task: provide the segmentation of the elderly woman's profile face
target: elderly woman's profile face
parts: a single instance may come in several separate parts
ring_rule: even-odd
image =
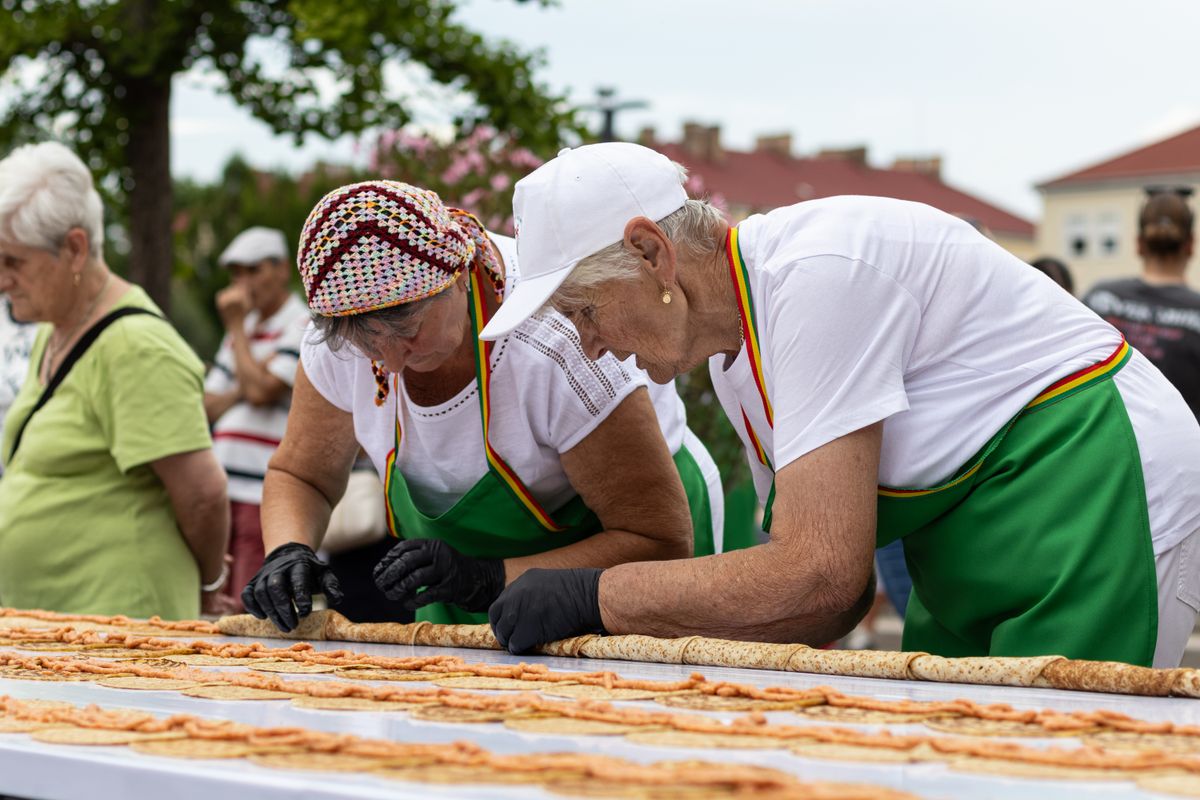
[[[618,280],[606,282],[586,292],[584,304],[576,306],[556,304],[556,308],[568,318],[577,329],[585,354],[594,361],[609,352],[622,361],[632,355],[636,357],[636,364],[658,383],[666,383],[692,368],[686,334],[686,312],[683,299],[677,292],[671,304],[663,303],[661,290],[646,273],[639,272],[637,278],[626,281]]]
[[[70,268],[71,258],[65,247],[54,252],[0,239],[0,291],[10,298],[12,318],[23,322],[46,321],[52,318],[54,309],[63,303],[64,294],[69,293],[73,279]]]

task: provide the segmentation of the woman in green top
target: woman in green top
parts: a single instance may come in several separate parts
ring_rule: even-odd
[[[9,295],[15,319],[41,322],[26,379],[9,411],[0,450],[6,468],[0,483],[0,605],[65,612],[189,618],[200,613],[203,587],[206,607],[215,599],[228,569],[222,563],[229,528],[224,476],[212,453],[202,402],[202,365],[143,290],[112,274],[102,258],[102,205],[86,166],[71,152],[56,142],[18,148],[0,163],[0,291]],[[87,347],[88,333],[108,318],[108,325]]]

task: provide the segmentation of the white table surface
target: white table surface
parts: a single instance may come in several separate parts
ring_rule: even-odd
[[[0,680],[0,694],[140,710],[162,715],[185,713],[264,726],[303,726],[308,728],[416,743],[471,741],[497,754],[584,751],[640,761],[704,759],[710,761],[758,764],[785,770],[803,779],[874,783],[904,790],[926,798],[972,798],[979,800],[1039,797],[1160,798],[1124,781],[1047,781],[957,773],[940,764],[876,764],[803,758],[783,750],[731,750],[652,747],[625,742],[622,737],[538,735],[513,732],[496,723],[455,725],[414,720],[403,712],[320,711],[295,708],[285,701],[217,701],[186,697],[176,692],[113,689],[86,682]],[[144,756],[124,747],[93,747],[40,744],[23,734],[0,734],[0,794],[36,800],[207,800],[246,797],[275,799],[474,797],[487,798],[557,797],[527,786],[441,786],[404,783],[363,774],[299,772],[263,768],[237,759],[201,761]],[[710,679],[802,688],[825,685],[846,693],[889,699],[938,700],[966,698],[979,702],[1003,702],[1019,708],[1070,710],[1109,709],[1142,719],[1200,724],[1200,700],[1132,697],[1081,692],[831,677],[770,671],[524,656],[488,651],[315,641],[316,649],[342,649],[387,656],[457,655],[469,663],[540,663],[561,672],[611,670],[627,678],[676,680],[698,671]],[[1017,740],[1028,744],[1070,746],[1072,739]],[[924,726],[892,726],[894,732],[935,733]],[[778,722],[797,722],[794,713],[776,712],[767,715]],[[327,675],[280,675],[284,679],[334,679]],[[644,702],[625,705],[663,710],[659,704]],[[422,683],[380,684],[416,688]],[[223,637],[222,641],[252,641]]]

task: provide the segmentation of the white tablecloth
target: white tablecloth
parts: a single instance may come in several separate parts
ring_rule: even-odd
[[[804,779],[876,783],[930,798],[973,798],[977,800],[1040,797],[1155,798],[1128,782],[1033,781],[953,772],[942,764],[866,764],[802,758],[787,751],[662,748],[631,744],[619,737],[538,735],[511,732],[498,723],[453,725],[413,720],[405,713],[337,712],[298,709],[283,701],[219,701],[190,698],[175,692],[119,690],[82,682],[0,681],[0,694],[142,710],[160,714],[185,713],[264,726],[300,725],[309,728],[417,743],[472,741],[495,753],[559,752],[580,750],[641,761],[698,759],[759,764],[789,771]],[[520,798],[551,796],[527,787],[414,785],[362,774],[299,772],[267,769],[239,760],[195,761],[144,756],[124,747],[88,747],[39,744],[23,734],[0,734],[0,794],[39,800],[207,800],[243,797],[274,799],[473,797]],[[1135,697],[1049,690],[845,678],[765,671],[519,656],[487,651],[318,642],[317,649],[344,649],[390,656],[456,655],[471,663],[542,662],[554,670],[587,672],[608,669],[630,678],[675,680],[700,670],[709,679],[794,687],[831,686],[842,692],[888,699],[943,700],[963,697],[979,702],[1004,702],[1019,708],[1071,710],[1110,709],[1143,719],[1200,724],[1200,700]],[[932,733],[922,726],[889,726],[895,732]],[[1074,740],[1020,740],[1035,745],[1066,745]],[[796,722],[795,715],[778,711],[767,716],[780,722]],[[323,675],[279,676],[308,680],[329,678]],[[387,684],[417,689],[425,683]],[[663,709],[655,703],[638,703],[642,707]]]

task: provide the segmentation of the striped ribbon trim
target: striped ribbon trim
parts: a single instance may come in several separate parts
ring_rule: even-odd
[[[385,478],[384,483],[385,499],[388,504],[389,511],[386,515],[386,519],[389,533],[393,538],[401,538],[390,509],[391,501],[391,490],[395,477],[395,465],[402,436],[402,430],[399,419],[399,388],[397,379],[393,377],[393,397],[397,398],[397,404],[394,422],[395,429],[394,436],[394,446],[387,456],[385,464]]]
[[[1027,411],[1070,393],[1121,368],[1131,355],[1131,349],[1127,342],[1123,339],[1117,349],[1105,360],[1085,369],[1068,376],[1053,384],[1036,397],[1024,408]]]
[[[490,467],[510,489],[514,495],[542,527],[551,532],[560,532],[566,529],[557,524],[536,499],[512,469],[494,449],[490,441],[490,415],[491,397],[490,390],[492,341],[480,341],[479,334],[488,321],[489,315],[483,294],[484,278],[477,263],[470,271],[470,307],[473,339],[476,353],[476,367],[486,456]]]
[[[767,393],[756,320],[750,288],[749,273],[740,249],[738,228],[731,227],[727,236],[726,249],[727,258],[739,308],[744,338],[751,369],[762,403],[768,425],[773,428],[773,410]]]
[[[1059,380],[1038,395],[1022,409],[1022,414],[1038,408],[1053,400],[1060,399],[1085,387],[1112,375],[1122,367],[1131,356],[1131,348],[1124,339],[1111,355],[1102,361]],[[929,489],[896,489],[879,487],[878,492],[879,496],[898,498],[909,498],[927,495],[950,489],[970,479],[981,467],[986,455],[960,476],[941,486]]]
[[[758,459],[761,464],[773,472],[773,467],[760,441],[755,433],[743,407],[741,410],[744,427]]]

